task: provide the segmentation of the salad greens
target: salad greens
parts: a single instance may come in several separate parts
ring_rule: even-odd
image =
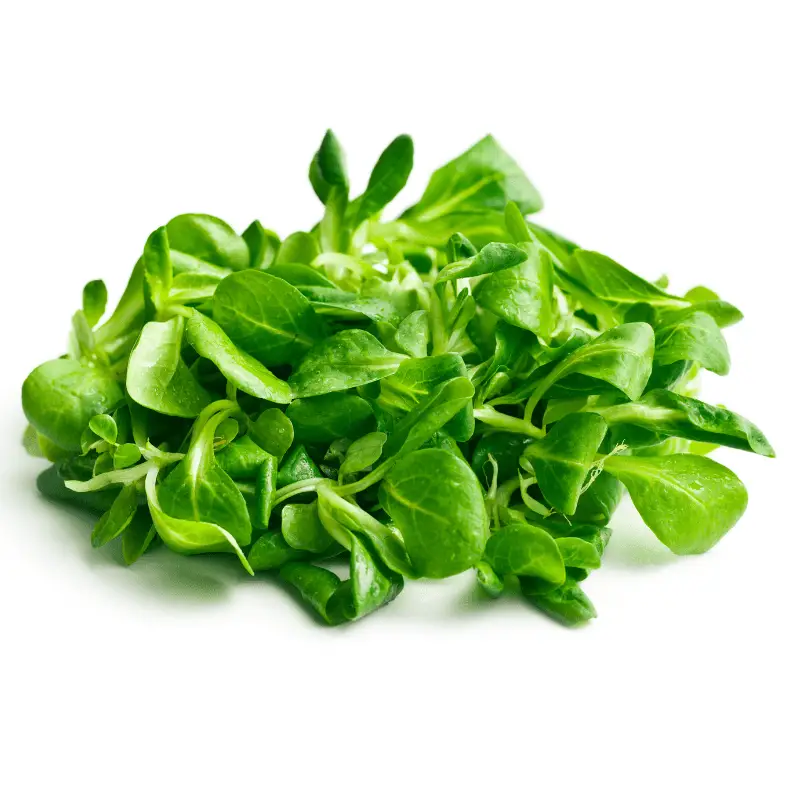
[[[21,387],[28,451],[52,461],[36,482],[43,495],[84,508],[98,517],[90,538],[94,548],[120,539],[124,561],[132,565],[158,542],[183,555],[216,552],[237,557],[247,572],[273,571],[330,625],[358,619],[392,601],[409,581],[444,578],[470,570],[490,598],[511,592],[565,625],[582,623],[597,615],[581,584],[603,562],[611,517],[626,492],[654,535],[676,554],[702,553],[714,546],[744,513],[748,494],[734,472],[707,457],[718,445],[774,457],[764,433],[742,415],[696,399],[701,370],[726,375],[731,361],[722,329],[742,319],[740,311],[703,286],[675,294],[663,278],[654,282],[529,220],[543,206],[540,194],[513,160],[490,135],[434,173],[420,200],[394,219],[382,219],[383,210],[405,188],[415,154],[410,136],[398,136],[380,155],[362,194],[353,196],[342,145],[328,130],[307,172],[322,207],[317,225],[282,238],[255,220],[240,235],[223,220],[204,214],[180,214],[148,236],[119,303],[108,315],[105,283],[96,279],[85,285],[65,354],[34,369]]]

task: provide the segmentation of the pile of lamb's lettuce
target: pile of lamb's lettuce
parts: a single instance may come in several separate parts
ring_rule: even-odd
[[[548,615],[572,625],[596,615],[580,584],[602,561],[611,516],[626,490],[650,530],[676,554],[702,553],[712,547],[740,518],[748,501],[745,488],[733,472],[706,456],[719,444],[772,457],[772,448],[756,426],[729,410],[694,398],[701,370],[727,374],[730,355],[721,329],[741,319],[740,311],[703,286],[677,296],[663,279],[650,283],[608,258],[527,220],[543,205],[538,191],[491,136],[435,172],[420,200],[393,221],[381,220],[381,211],[403,189],[412,167],[413,142],[401,135],[383,151],[362,194],[353,195],[339,142],[329,131],[310,164],[309,179],[325,211],[313,230],[280,237],[256,220],[240,235],[217,217],[182,214],[149,235],[119,304],[105,321],[106,289],[101,280],[88,283],[73,321],[67,355],[36,367],[22,386],[29,449],[54,462],[38,479],[42,493],[98,512],[93,547],[120,538],[124,560],[131,565],[159,542],[182,554],[229,552],[250,572],[273,569],[329,624],[357,619],[394,599],[410,578],[445,578],[470,569],[490,596],[514,590]],[[345,581],[327,566],[339,560],[350,565]]]

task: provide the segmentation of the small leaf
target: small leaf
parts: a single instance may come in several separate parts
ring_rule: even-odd
[[[107,301],[107,291],[105,283],[101,280],[94,280],[89,282],[84,286],[82,300],[82,309],[89,326],[93,328],[99,321],[105,312]]]
[[[561,553],[555,539],[545,530],[530,525],[518,523],[500,529],[492,534],[487,543],[485,557],[494,570],[501,575],[522,575],[538,577],[555,585],[562,583],[565,578],[565,569]]]
[[[444,268],[437,278],[436,283],[441,283],[446,281],[492,274],[514,267],[528,260],[528,254],[522,249],[512,244],[500,243],[490,243],[480,250],[478,254],[470,258],[453,263]]]
[[[113,417],[108,414],[100,414],[93,417],[89,422],[89,429],[106,442],[110,444],[115,444],[117,437],[117,425]]]
[[[91,542],[93,547],[99,548],[121,535],[131,522],[138,507],[138,492],[135,485],[131,484],[123,487],[114,502],[97,523],[92,532]]]
[[[116,448],[113,455],[113,466],[115,470],[122,470],[133,466],[139,462],[141,458],[141,453],[138,446],[132,443],[125,443]]]

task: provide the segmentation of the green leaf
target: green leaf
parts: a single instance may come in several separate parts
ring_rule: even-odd
[[[760,429],[747,419],[725,408],[712,405],[665,390],[655,390],[648,393],[635,403],[627,403],[595,410],[605,418],[609,425],[633,425],[661,434],[702,442],[707,442],[747,451],[774,458],[774,450]]]
[[[496,573],[503,575],[518,575],[533,576],[557,585],[565,580],[565,566],[560,550],[555,539],[546,530],[523,523],[517,523],[502,528],[491,535],[486,546],[485,557]]]
[[[50,360],[33,370],[22,385],[22,405],[26,418],[36,430],[59,447],[71,452],[80,452],[82,434],[94,416],[111,411],[123,401],[122,388],[112,376],[100,369],[89,366],[70,358]]]
[[[380,488],[381,503],[401,532],[411,563],[420,576],[438,578],[457,574],[475,565],[482,556],[488,536],[488,522],[480,486],[474,474],[464,461],[443,450],[423,450],[404,456],[392,469],[383,481]]]
[[[124,530],[122,534],[122,553],[125,563],[130,566],[141,558],[147,551],[153,543],[156,537],[156,530],[153,524],[149,511],[146,506],[139,507],[130,523]]]
[[[234,480],[248,480],[256,477],[261,466],[270,454],[252,440],[249,435],[245,435],[238,438],[219,451],[216,455],[217,464]]]
[[[107,291],[105,283],[101,280],[94,280],[89,282],[84,286],[82,298],[82,309],[89,326],[93,328],[99,321],[105,312],[107,301]]]
[[[178,251],[171,249],[169,253],[173,272],[168,300],[170,304],[202,303],[210,300],[220,282],[231,273],[230,269],[219,267]]]
[[[573,373],[577,373],[601,380],[620,390],[632,400],[638,399],[644,389],[651,374],[654,349],[654,331],[648,324],[639,322],[623,324],[604,333],[573,351],[562,360],[551,364],[546,375],[534,383],[533,390],[526,407],[526,418],[530,419],[530,413],[548,389],[559,380]]]
[[[601,567],[601,553],[593,542],[574,536],[558,537],[555,541],[560,552],[566,567],[591,570]]]
[[[267,532],[257,538],[250,549],[248,555],[248,561],[254,571],[265,571],[277,569],[290,562],[311,557],[310,551],[301,551],[293,548],[287,544],[280,533],[272,532]]]
[[[598,525],[606,525],[624,496],[624,487],[619,481],[607,472],[601,472],[580,496],[575,514],[573,518],[576,522],[588,522]]]
[[[301,398],[341,391],[374,382],[395,372],[407,356],[389,351],[373,336],[365,331],[357,330],[346,330],[332,336],[316,345],[308,352],[295,372],[290,376],[289,381],[295,396]]]
[[[539,609],[549,616],[564,625],[573,626],[586,623],[597,616],[596,609],[576,581],[569,579],[559,586],[554,588],[550,587],[544,589],[533,579],[523,579],[519,580],[523,595]]]
[[[663,315],[655,330],[655,344],[654,363],[659,364],[672,364],[679,361],[696,361],[703,367],[720,375],[728,374],[730,367],[730,358],[726,342],[717,324],[709,314],[693,309]]]
[[[229,382],[247,394],[277,403],[289,403],[292,398],[291,390],[286,382],[276,377],[257,360],[237,347],[218,324],[195,309],[190,309],[186,324],[186,335],[188,343],[199,355],[212,361]]]
[[[166,545],[175,551],[186,555],[207,552],[235,552],[245,569],[251,574],[254,574],[242,550],[240,544],[232,534],[218,524],[208,522],[174,517],[164,512],[159,503],[159,498],[156,488],[156,477],[157,471],[154,467],[147,473],[146,490],[148,505],[155,529]]]
[[[234,343],[268,367],[295,362],[310,348],[325,337],[326,329],[324,322],[316,315],[308,300],[294,287],[272,275],[254,270],[245,270],[225,278],[218,286],[213,299],[213,317]]]
[[[334,187],[342,187],[346,196],[349,186],[344,152],[338,140],[329,128],[325,134],[318,150],[313,157],[309,170],[309,179],[315,192],[322,203],[326,204]]]
[[[489,243],[474,256],[450,264],[444,268],[437,278],[436,283],[441,283],[447,281],[493,274],[519,265],[528,260],[528,253],[523,249],[513,244],[499,243]]]
[[[113,417],[108,414],[98,414],[89,421],[89,429],[107,443],[111,444],[115,444],[117,440],[117,425]]]
[[[458,232],[451,235],[447,243],[447,256],[448,264],[465,259],[470,259],[478,255],[478,251],[468,238]]]
[[[629,491],[633,502],[646,524],[667,547],[677,554],[692,554],[706,552],[737,522],[744,512],[747,504],[747,493],[744,486],[734,473],[727,468],[705,457],[688,454],[679,454],[662,457],[611,456],[605,460],[605,469],[621,481]]]
[[[319,313],[324,313],[337,318],[359,320],[365,317],[376,321],[394,324],[398,323],[400,318],[397,310],[390,300],[378,297],[369,297],[361,296],[335,288],[323,286],[304,286],[301,291],[312,303]],[[332,315],[330,310],[337,312]]]
[[[607,430],[606,422],[601,416],[591,413],[574,413],[566,416],[552,426],[545,438],[534,442],[524,450],[533,465],[538,485],[546,501],[556,510],[569,516],[575,514],[582,488],[594,463]]]
[[[418,359],[409,359],[402,363],[395,374],[381,381],[380,394],[377,401],[380,406],[394,415],[410,412],[427,399],[438,385],[457,377],[467,377],[467,370],[462,358],[458,354],[450,353]],[[471,402],[467,402],[464,406],[446,425],[446,429],[458,441],[468,441],[474,432],[474,421]]]
[[[213,216],[202,214],[182,214],[169,221],[166,228],[171,248],[218,266],[238,270],[246,269],[250,263],[250,254],[246,242],[225,222]]]
[[[249,430],[253,441],[264,450],[276,457],[280,461],[291,446],[294,439],[294,430],[292,422],[287,415],[277,408],[271,408],[263,411],[255,421],[251,422]]]
[[[319,269],[303,264],[273,264],[268,271],[270,275],[280,278],[293,286],[298,287],[304,292],[312,287],[320,287],[337,289],[336,284],[329,280]],[[313,293],[310,298],[313,299]]]
[[[145,244],[142,259],[144,266],[144,276],[146,295],[146,305],[153,309],[153,313],[161,312],[168,304],[168,300],[173,281],[173,267],[170,254],[170,245],[165,227],[160,227],[150,234]]]
[[[414,151],[412,139],[405,134],[394,139],[382,153],[373,169],[365,193],[351,203],[352,209],[349,213],[353,229],[360,223],[382,211],[397,195],[404,188],[413,167],[413,159]]]
[[[342,497],[327,485],[321,484],[317,487],[319,517],[328,532],[344,549],[351,548],[353,535],[368,543],[382,563],[392,571],[408,577],[418,577],[413,569],[402,541],[395,531],[384,525],[350,499]]]
[[[488,595],[493,598],[499,597],[503,592],[505,588],[503,580],[497,575],[489,564],[484,561],[480,561],[476,566],[476,577],[479,584]]]
[[[402,578],[380,566],[357,537],[353,536],[350,557],[350,578],[343,582],[333,573],[320,567],[301,563],[290,563],[281,568],[280,577],[295,588],[304,600],[329,624],[336,624],[361,618],[394,599],[404,586]]]
[[[311,265],[320,253],[319,246],[316,239],[308,233],[300,231],[292,233],[281,243],[274,264],[298,264]]]
[[[278,459],[273,455],[268,453],[266,458],[259,467],[256,477],[256,490],[254,514],[251,520],[254,528],[264,529],[268,527],[277,489]]]
[[[348,449],[344,460],[338,474],[343,475],[364,471],[375,463],[381,456],[384,445],[388,437],[384,432],[375,431],[364,435],[352,443]]]
[[[140,258],[134,267],[122,296],[110,317],[94,333],[95,341],[111,361],[126,357],[135,343],[146,317],[144,297],[144,265]]]
[[[519,466],[519,460],[526,446],[532,442],[532,438],[520,434],[501,431],[487,433],[477,443],[473,452],[471,464],[474,472],[488,489],[491,484],[493,475],[496,468],[498,482],[502,483],[517,476]]]
[[[196,417],[212,399],[208,392],[197,382],[180,355],[185,321],[182,317],[175,317],[165,322],[150,321],[146,324],[130,357],[126,387],[131,398],[140,405],[166,415],[189,418]]]
[[[430,337],[428,314],[426,310],[421,309],[411,313],[402,320],[398,326],[395,338],[398,347],[406,354],[415,358],[423,358],[427,356]]]
[[[474,295],[477,303],[510,324],[538,334],[544,339],[550,339],[553,327],[552,311],[553,267],[549,253],[535,242],[521,243],[520,251],[525,253],[526,259],[517,266],[489,275],[476,286]]]
[[[459,230],[473,239],[473,230],[486,229],[488,212],[495,211],[498,217],[491,230],[505,231],[503,212],[508,201],[515,201],[524,215],[535,212],[542,208],[542,198],[513,159],[504,151],[493,137],[487,136],[464,153],[434,172],[420,201],[401,215],[402,220],[428,237],[432,244],[444,244],[454,230]],[[477,225],[468,218],[472,216],[483,216],[484,222]]]
[[[259,220],[254,220],[242,234],[250,255],[249,266],[254,269],[264,270],[268,268],[274,263],[280,244],[280,238],[272,231],[264,228]]]
[[[668,294],[658,287],[626,269],[605,255],[595,252],[577,249],[571,255],[577,269],[575,275],[596,297],[614,308],[641,303],[646,303],[656,308],[677,309],[688,307],[689,303],[684,299]]]
[[[124,443],[116,448],[113,455],[113,466],[114,470],[123,470],[133,466],[139,462],[141,458],[141,453],[138,446],[132,443]]]
[[[320,521],[317,511],[317,501],[307,504],[287,504],[283,506],[281,513],[281,532],[286,543],[295,549],[305,550],[315,553],[322,553],[331,545],[332,539]]]
[[[184,536],[194,530],[197,537],[193,544],[178,542],[178,552],[213,552],[215,548],[230,549],[230,537],[239,545],[249,545],[251,536],[251,524],[245,501],[234,482],[216,462],[213,446],[216,429],[228,412],[217,413],[199,429],[196,424],[186,457],[176,465],[159,486],[157,512],[162,512],[170,517],[197,523],[211,524],[212,528],[194,529],[183,525]],[[157,515],[153,513],[154,524],[169,547],[173,547],[174,541],[161,530],[162,526]],[[154,490],[148,494],[152,512]],[[228,534],[220,539],[221,528]],[[175,528],[170,523],[166,528]],[[206,543],[203,537],[210,537]]]
[[[111,506],[98,521],[93,529],[91,539],[92,547],[97,548],[101,547],[122,534],[131,522],[138,507],[138,492],[135,485],[131,484],[123,487]]]
[[[296,441],[307,444],[324,444],[337,439],[356,439],[365,434],[375,427],[375,420],[371,406],[367,401],[353,394],[332,393],[293,401],[285,411],[293,426]]]
[[[321,473],[303,445],[295,445],[286,457],[277,475],[277,487],[282,488],[296,482],[322,477]]]

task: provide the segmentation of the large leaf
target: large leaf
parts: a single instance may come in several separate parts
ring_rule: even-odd
[[[122,389],[114,377],[101,369],[88,366],[76,360],[64,358],[47,361],[32,371],[25,380],[22,387],[22,405],[26,417],[37,431],[63,449],[74,452],[80,452],[82,435],[93,416],[111,411],[123,401]]]
[[[216,322],[196,310],[190,310],[186,325],[186,334],[188,342],[199,355],[212,361],[230,382],[239,389],[253,396],[277,403],[289,403],[293,397],[288,384],[274,375],[252,356],[238,348]]]
[[[401,532],[411,563],[420,576],[442,578],[462,572],[478,562],[483,553],[488,535],[488,523],[480,485],[471,469],[464,461],[443,450],[422,450],[407,455],[396,464],[381,484],[381,503]]]
[[[709,404],[665,390],[655,390],[648,393],[637,402],[596,409],[610,425],[633,425],[659,434],[721,445],[772,457],[775,452],[760,429],[747,419],[725,408]]]
[[[150,321],[146,324],[131,355],[127,373],[127,390],[131,398],[140,405],[158,412],[172,416],[192,418],[197,416],[213,398],[196,380],[181,357],[181,349],[185,322],[182,317],[175,317],[165,322]]]
[[[365,331],[357,330],[346,330],[332,336],[312,348],[306,355],[295,372],[290,377],[289,382],[296,397],[307,397],[345,390],[373,382],[394,373],[408,357],[388,350],[373,336]]]
[[[492,210],[503,211],[509,201],[515,202],[523,214],[534,213],[542,208],[542,198],[513,159],[506,153],[492,136],[486,136],[467,151],[434,172],[420,201],[405,212],[402,218],[415,220],[423,223],[457,212]]]
[[[730,358],[726,342],[717,324],[709,314],[695,309],[684,310],[663,315],[656,328],[654,362],[658,364],[673,364],[680,361],[695,361],[705,368],[720,375],[726,375],[730,367]]]
[[[575,413],[566,416],[554,424],[543,439],[534,442],[525,449],[525,455],[531,460],[538,485],[546,501],[556,510],[567,515],[575,514],[581,490],[594,463],[607,430],[607,424],[600,415],[588,413]]]
[[[747,505],[747,493],[742,483],[731,470],[705,457],[688,454],[679,454],[661,457],[610,456],[605,462],[605,469],[620,480],[626,486],[637,509],[648,526],[665,545],[677,554],[692,554],[706,552],[740,519]]]
[[[174,249],[215,265],[236,270],[246,269],[249,265],[250,255],[246,242],[227,223],[213,216],[201,214],[183,214],[172,219],[166,226],[170,246]]]
[[[213,300],[213,317],[229,337],[241,348],[267,366],[273,366],[295,362],[316,343],[326,336],[326,327],[303,294],[280,278],[257,270],[245,270],[225,278],[216,289]]]

